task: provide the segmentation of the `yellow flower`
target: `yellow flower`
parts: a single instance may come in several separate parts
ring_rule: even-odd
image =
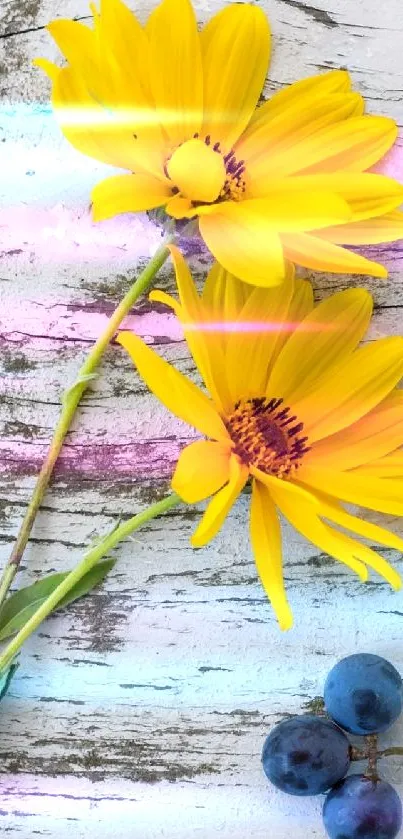
[[[363,97],[352,91],[348,72],[334,71],[293,84],[256,109],[268,66],[270,47],[269,23],[259,6],[236,3],[217,13],[199,33],[190,0],[163,0],[152,13],[144,29],[121,0],[101,0],[101,12],[94,11],[94,29],[70,20],[55,20],[48,29],[69,63],[63,70],[43,58],[35,62],[49,73],[53,83],[53,104],[65,136],[80,152],[135,174],[114,175],[99,183],[92,192],[94,219],[100,220],[125,212],[163,207],[174,218],[197,217],[201,234],[211,252],[226,269],[245,281],[264,286],[280,283],[285,272],[285,258],[316,270],[388,276],[385,268],[339,246],[392,241],[403,236],[402,214],[396,209],[403,200],[403,188],[393,179],[367,172],[393,145],[397,131],[394,121],[385,117],[365,115]]]
[[[403,337],[388,337],[357,347],[367,329],[372,313],[372,297],[363,289],[352,289],[335,294],[314,307],[311,284],[295,278],[290,265],[282,287],[252,288],[229,275],[216,263],[210,272],[200,298],[182,255],[172,246],[180,303],[162,292],[154,291],[151,298],[169,304],[180,318],[188,344],[209,396],[131,333],[122,331],[118,340],[126,348],[150,389],[172,412],[208,438],[191,443],[181,452],[171,485],[186,503],[196,503],[213,495],[192,538],[193,547],[203,546],[217,534],[234,502],[250,477],[252,482],[250,534],[258,572],[283,630],[292,626],[292,616],[284,591],[280,527],[277,510],[310,542],[356,571],[362,580],[367,580],[367,565],[385,577],[396,590],[402,585],[399,575],[379,553],[344,532],[351,531],[376,543],[403,551],[403,540],[385,529],[348,512],[340,502],[347,502],[392,515],[403,515],[403,427],[403,391],[396,388],[403,373]]]

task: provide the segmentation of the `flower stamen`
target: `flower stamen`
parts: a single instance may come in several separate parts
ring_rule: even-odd
[[[232,150],[223,157],[225,165],[227,177],[220,193],[218,200],[232,200],[237,201],[241,199],[244,192],[246,184],[243,175],[245,171],[245,160],[238,161],[233,150]]]
[[[219,140],[212,147],[214,152],[220,153],[223,157],[227,177],[216,202],[231,200],[237,201],[241,200],[242,196],[245,191],[246,185],[243,177],[245,170],[245,160],[237,160],[232,148],[227,154],[223,155]],[[204,139],[205,144],[210,147],[211,143],[211,135],[207,135]]]
[[[256,398],[237,402],[232,413],[224,420],[234,445],[234,451],[247,467],[254,466],[266,473],[281,478],[290,478],[298,468],[304,455],[309,451],[308,436],[302,437],[303,423],[297,421],[297,417],[291,414],[289,408],[283,405],[283,398]]]

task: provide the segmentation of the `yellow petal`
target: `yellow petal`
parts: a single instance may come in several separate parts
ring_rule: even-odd
[[[168,363],[147,347],[145,343],[137,336],[129,332],[121,332],[116,339],[128,352],[137,368],[139,373],[155,396],[176,416],[192,426],[205,435],[221,441],[228,441],[228,434],[222,421],[210,399],[194,384]]]
[[[311,181],[314,189],[317,177],[324,189],[326,184],[330,190],[333,182],[335,191],[347,202],[353,213],[352,221],[360,221],[395,210],[403,201],[403,186],[393,179],[382,175],[371,173],[349,173],[345,175],[341,174],[326,176],[308,176],[307,180]]]
[[[224,162],[222,156],[201,140],[193,138],[184,143],[175,150],[167,165],[167,169],[172,182],[184,196],[195,201],[212,202],[217,199],[225,182],[226,174]]]
[[[341,123],[334,127],[327,128],[309,141],[295,148],[295,153],[301,155],[301,164],[298,171],[311,172],[333,172],[339,170],[354,172],[365,171],[379,161],[393,145],[397,137],[398,131],[396,123],[392,119],[380,116],[364,115]]]
[[[158,289],[155,289],[150,292],[149,297],[150,300],[166,305],[174,311],[175,315],[179,317],[181,313],[181,307],[178,301],[170,295]]]
[[[347,540],[350,545],[355,556],[374,570],[381,576],[383,576],[395,590],[399,590],[402,585],[401,577],[386,560],[375,551],[367,546],[360,543],[343,534],[338,534],[343,540]],[[329,520],[338,522],[348,529],[352,529],[354,522],[354,517],[344,516],[334,509],[332,505],[322,503],[321,515]],[[361,521],[361,527],[355,531],[369,538],[373,538],[376,532],[377,538],[379,542],[379,536],[383,534],[383,541],[386,537],[387,532]],[[337,532],[332,529],[333,534]]]
[[[55,41],[68,63],[81,73],[87,83],[92,81],[97,72],[98,64],[97,46],[94,31],[87,26],[77,21],[66,19],[57,19],[48,24],[46,28]]]
[[[341,226],[329,227],[318,232],[312,231],[315,236],[323,237],[330,242],[337,244],[355,245],[366,244],[376,244],[390,242],[403,238],[403,213],[398,210],[394,210],[379,217],[371,218],[364,221],[350,222]]]
[[[264,82],[269,60],[270,48],[270,33],[266,16],[260,8],[247,4],[233,4],[227,8],[219,11],[201,31],[200,36],[202,52],[204,83],[204,103],[203,136],[210,135],[213,142],[220,142],[222,151],[228,151],[247,125],[253,113]]]
[[[343,200],[335,195],[320,193],[312,193],[306,196],[299,194],[293,195],[291,200],[289,195],[273,192],[269,198],[238,202],[227,202],[209,207],[198,207],[200,231],[209,248],[218,261],[229,271],[246,282],[261,286],[277,285],[283,279],[285,271],[284,261],[277,231],[306,229],[312,226],[326,225],[332,223],[330,218],[348,219],[351,213]]]
[[[276,492],[287,497],[290,504],[294,506],[304,505],[312,510],[319,510],[319,501],[313,493],[308,489],[294,482],[278,478],[276,476],[268,474],[251,465],[250,470],[251,475],[269,489],[274,499]]]
[[[230,445],[225,446],[221,443],[202,440],[189,444],[180,454],[172,480],[172,488],[186,503],[191,504],[201,501],[218,491],[229,480],[230,450]]]
[[[376,542],[387,547],[403,552],[403,539],[386,529],[357,517],[347,513],[339,503],[330,498],[323,496],[321,499],[321,513],[327,519],[371,541]]]
[[[296,279],[294,285],[294,290],[288,313],[288,321],[295,327],[300,324],[303,319],[311,312],[314,306],[314,301],[312,284],[308,280]]]
[[[346,565],[356,572],[362,581],[367,581],[368,575],[366,567],[356,556],[356,551],[360,546],[355,541],[325,525],[321,521],[312,505],[304,503],[294,504],[288,490],[288,482],[283,481],[284,486],[277,487],[271,491],[273,499],[283,514],[299,533],[303,535],[307,540]]]
[[[69,142],[82,153],[106,163],[127,168],[134,162],[134,157],[128,160],[126,147],[122,151],[116,130],[110,122],[104,110],[89,94],[79,73],[69,68],[64,68],[55,76],[52,93],[52,103],[58,122],[63,133]]]
[[[196,215],[196,211],[189,199],[178,194],[171,198],[166,207],[166,212],[174,218],[176,219],[191,218]]]
[[[363,274],[383,278],[387,278],[387,270],[380,264],[373,262],[358,254],[354,253],[325,240],[326,228],[322,233],[321,237],[305,233],[282,234],[281,238],[286,257],[299,265],[318,271],[325,271],[335,273]]]
[[[333,70],[328,72],[312,76],[286,86],[276,93],[267,101],[257,108],[250,122],[250,126],[266,123],[268,118],[273,118],[295,108],[301,111],[301,104],[308,110],[320,99],[333,94],[344,93],[348,94],[351,88],[351,80],[347,71]]]
[[[308,281],[298,279],[294,281],[294,291],[287,314],[286,320],[280,333],[277,338],[277,341],[272,354],[272,363],[269,367],[274,365],[283,347],[293,332],[304,319],[312,310],[314,305],[312,284]]]
[[[225,323],[230,323],[238,318],[243,307],[250,294],[255,290],[240,280],[232,274],[225,270],[219,262],[214,263],[207,276],[202,295],[203,302],[210,310],[216,319]]]
[[[122,0],[101,0],[100,6],[101,10],[97,23],[99,35],[99,47],[102,65],[108,78],[104,80],[105,88],[116,104],[125,105],[136,105],[140,109],[147,110],[153,108],[149,79],[148,41],[144,30],[135,16]]]
[[[192,547],[202,547],[214,538],[223,525],[225,519],[248,479],[249,473],[247,467],[242,464],[236,456],[232,455],[230,459],[229,470],[229,481],[212,499],[209,503],[199,525],[191,538]]]
[[[54,79],[52,94],[52,102],[56,117],[65,136],[71,144],[83,153],[107,163],[130,170],[149,169],[157,170],[163,180],[161,162],[161,149],[156,140],[154,132],[152,149],[144,141],[148,142],[153,125],[148,125],[149,113],[128,110],[124,107],[118,110],[102,107],[92,94],[88,90],[80,72],[69,67],[61,70]],[[147,130],[143,141],[136,133],[138,120],[143,120],[143,129],[147,122]]]
[[[253,484],[250,519],[250,529],[252,548],[254,553],[257,570],[264,588],[275,612],[282,630],[287,630],[291,628],[293,623],[292,615],[285,592],[282,563],[281,530],[275,507],[271,499],[270,493],[265,486],[254,480]]]
[[[311,465],[318,464],[326,467],[341,470],[354,468],[384,456],[403,444],[403,390],[395,390],[370,412],[351,425],[331,436],[325,438],[313,446],[306,459]]]
[[[367,462],[354,471],[354,474],[367,475],[370,477],[403,479],[403,450],[401,448],[381,457]]]
[[[293,204],[299,194],[299,200],[306,201],[308,196],[324,194],[341,197],[348,205],[351,212],[350,223],[377,216],[393,210],[403,202],[403,186],[393,179],[380,174],[370,173],[346,173],[340,172],[335,174],[324,174],[302,175],[280,179],[276,179],[272,176],[265,181],[262,177],[259,182],[259,188],[268,200],[272,194],[280,193],[282,202],[287,200]],[[306,225],[305,230],[311,229]],[[286,228],[281,228],[286,232]]]
[[[277,176],[277,163],[280,162],[280,174],[282,169],[283,158],[288,156],[293,147],[308,137],[313,136],[327,126],[335,124],[361,113],[363,108],[363,101],[361,96],[355,93],[349,94],[342,93],[321,98],[307,106],[303,96],[298,105],[280,112],[273,116],[268,110],[266,121],[262,119],[258,122],[252,123],[246,130],[235,147],[235,153],[238,159],[244,159],[247,163],[246,170],[247,174],[248,194],[254,197],[262,197],[270,186],[270,179]]]
[[[200,40],[198,35],[196,18],[190,0],[163,0],[152,13],[147,24],[147,31],[149,38],[150,61],[149,68],[151,88],[161,124],[172,145],[177,145],[193,137],[195,133],[200,132],[203,104],[203,81]]]
[[[287,404],[292,404],[312,390],[312,385],[324,374],[352,353],[366,333],[372,315],[372,297],[363,289],[350,289],[335,294],[321,302],[307,316],[295,329],[289,337],[275,363],[268,382],[266,392],[271,395],[282,396]]]
[[[215,336],[224,354],[232,333],[233,329],[245,302],[254,291],[254,287],[243,282],[227,271],[216,261],[208,274],[203,290],[202,297],[203,305],[210,318],[210,322],[216,326]]]
[[[107,178],[95,186],[91,194],[91,198],[93,205],[93,215],[94,221],[100,221],[122,213],[145,211],[165,204],[172,193],[169,185],[148,174],[136,174],[132,175],[118,175]]]
[[[183,327],[187,343],[207,388],[221,414],[230,409],[230,402],[228,388],[224,372],[224,356],[219,334],[219,330],[211,320],[197,293],[194,283],[187,265],[179,249],[171,244],[170,249],[175,269],[177,284],[180,298],[181,308],[179,316]]]
[[[149,48],[148,41],[144,30],[134,15],[121,0],[101,0],[101,11],[99,16],[95,18],[99,47],[99,78],[95,80],[96,89],[100,91],[98,98],[108,109],[113,121],[128,131],[132,143],[135,147],[136,165],[131,167],[137,171],[141,168],[158,175],[162,174],[162,168],[165,161],[167,141],[162,132],[150,89]],[[88,88],[93,92],[94,80]]]
[[[51,81],[54,82],[61,71],[61,68],[50,61],[46,59],[42,58],[37,58],[32,61],[33,66],[37,67],[45,72],[48,76]]]
[[[285,269],[283,254],[279,236],[266,221],[264,215],[251,212],[249,207],[244,206],[247,202],[236,203],[226,202],[216,206],[217,212],[211,215],[201,216],[199,222],[201,234],[212,254],[223,266],[226,270],[245,282],[261,286],[277,285],[283,280]]]
[[[176,245],[170,244],[169,249],[175,270],[176,279],[180,302],[182,309],[187,313],[182,315],[182,319],[189,315],[195,322],[200,317],[201,309],[201,301],[194,282],[191,275],[189,268],[179,248]]]
[[[289,189],[284,189],[282,183],[278,189],[276,184],[264,198],[247,200],[234,206],[242,207],[242,211],[265,220],[268,230],[272,229],[281,232],[305,231],[313,227],[326,227],[336,218],[338,222],[349,221],[352,216],[352,212],[342,197],[334,193],[320,190],[315,191],[308,188],[304,193],[298,188],[293,191],[293,179],[288,179]],[[223,205],[218,205],[219,210],[223,206],[230,208],[235,204],[228,202]],[[202,213],[204,208],[199,208],[197,212]]]
[[[364,171],[380,160],[395,142],[397,135],[397,127],[393,120],[385,117],[367,115],[346,119],[322,129],[315,134],[293,144],[288,148],[273,155],[270,164],[273,175],[280,176],[287,176],[298,173],[318,173],[343,171],[356,172]]]
[[[329,377],[325,376],[306,396],[302,395],[292,402],[293,410],[304,424],[304,432],[308,435],[310,444],[340,430],[350,425],[369,412],[386,397],[399,381],[403,373],[403,338],[389,337],[361,347],[351,355],[342,359]]]
[[[225,363],[226,375],[233,403],[243,399],[261,396],[265,391],[270,363],[279,337],[283,330],[294,288],[294,270],[292,265],[288,264],[280,293],[278,287],[253,289],[232,327],[226,343]]]
[[[365,538],[377,541],[384,545],[395,549],[402,550],[403,540],[382,528],[346,513],[337,501],[320,494],[321,511],[320,515],[329,520],[338,524],[346,529],[354,531]],[[395,590],[399,590],[402,586],[401,577],[385,559],[370,548],[331,529],[332,534],[336,534],[338,539],[348,540],[351,545],[354,556],[371,567],[388,581]],[[393,482],[374,480],[369,493],[374,487],[374,499],[378,490],[380,500],[376,500],[376,507],[371,504],[356,501],[352,503],[359,503],[363,506],[369,506],[373,509],[380,509],[379,504],[390,505],[391,509],[383,512],[391,512],[394,507],[392,499],[396,488],[388,490],[388,485]],[[333,473],[332,482],[326,483],[332,471],[328,470],[319,470],[314,478],[318,485],[323,481],[322,489],[330,485],[335,496],[338,492],[338,479],[334,485],[333,478],[337,473]],[[347,478],[347,494],[354,495],[359,484],[354,478],[353,473],[344,473],[342,481]],[[385,496],[382,500],[382,489],[381,484],[385,484]],[[365,501],[368,501],[370,496],[365,495]],[[358,496],[361,497],[361,492],[358,487]],[[390,494],[386,500],[386,493]],[[401,490],[402,480],[399,485]]]
[[[317,489],[343,501],[371,509],[383,513],[399,516],[403,516],[403,484],[402,480],[390,478],[386,479],[375,477],[371,477],[364,468],[361,475],[360,468],[350,471],[339,471],[303,463],[298,471],[298,479],[304,487]]]
[[[48,24],[47,28],[69,65],[68,70],[79,79],[80,85],[84,88],[89,99],[93,99],[96,104],[102,107],[105,103],[105,94],[108,89],[108,74],[101,70],[103,62],[98,38],[99,30],[97,24],[99,17],[98,15],[93,29],[77,21],[66,19],[57,19]],[[108,119],[106,114],[104,122]]]
[[[384,558],[374,550],[343,534],[338,534],[338,538],[343,540],[346,544],[351,546],[351,550],[355,557],[362,562],[365,563],[388,582],[394,590],[400,590],[402,583],[400,576]],[[331,528],[334,534],[336,532]]]

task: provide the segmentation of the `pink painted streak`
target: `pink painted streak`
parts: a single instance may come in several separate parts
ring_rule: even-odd
[[[162,242],[162,231],[143,214],[130,214],[99,223],[92,222],[89,207],[81,207],[77,210],[59,204],[45,209],[35,204],[27,205],[0,208],[0,252],[6,255],[16,251],[31,257],[33,255],[43,261],[66,262],[98,262],[115,256],[128,258],[132,265],[136,265],[140,258],[150,258]]]
[[[109,820],[113,817],[118,821],[130,814],[133,819],[138,809],[138,789],[135,793],[133,784],[123,779],[108,778],[107,783],[90,781],[83,777],[64,776],[60,775],[52,778],[43,775],[39,777],[25,774],[18,775],[4,774],[2,778],[1,785],[2,807],[3,814],[16,816],[16,810],[20,817],[29,817],[31,829],[35,823],[31,820],[36,817],[40,819],[49,818],[57,820],[71,818],[73,813],[75,820],[84,819],[94,822],[101,818]],[[43,828],[43,821],[38,821],[38,828]]]
[[[115,307],[113,303],[107,303],[108,312],[103,313],[96,311],[87,311],[81,305],[58,303],[51,299],[35,300],[25,300],[22,307],[20,297],[14,295],[0,301],[0,336],[12,342],[23,342],[24,336],[28,338],[46,338],[60,340],[94,342],[104,330]],[[164,314],[154,312],[138,313],[134,311],[123,322],[121,328],[132,330],[142,337],[149,339],[157,338],[161,335],[174,341],[183,340],[183,331],[175,316],[167,310]]]
[[[403,184],[403,137],[399,137],[395,144],[392,148],[379,163],[372,167],[371,171],[386,175],[397,180],[399,182]]]

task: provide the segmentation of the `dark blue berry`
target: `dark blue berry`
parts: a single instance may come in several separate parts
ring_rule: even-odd
[[[264,772],[272,783],[284,792],[299,796],[315,795],[326,791],[346,775],[350,761],[350,748],[346,735],[332,722],[324,718],[311,715],[302,715],[284,721],[277,725],[266,739],[263,749],[262,759]]]
[[[330,672],[326,681],[324,692],[325,705],[329,714],[336,723],[349,732],[362,735],[383,732],[392,725],[401,713],[403,703],[402,680],[398,672],[387,660],[375,655],[363,653],[355,654],[341,660]]]
[[[398,794],[391,785],[383,781],[370,779],[362,775],[352,775],[339,783],[328,794],[324,804],[323,813],[324,823],[328,834],[331,839],[395,839],[400,829],[402,822],[402,806]]]

